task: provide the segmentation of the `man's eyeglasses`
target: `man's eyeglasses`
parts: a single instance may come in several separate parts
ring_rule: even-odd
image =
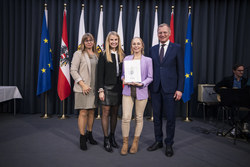
[[[235,70],[239,72],[244,72],[244,70]]]

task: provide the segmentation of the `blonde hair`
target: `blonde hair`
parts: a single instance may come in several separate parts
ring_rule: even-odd
[[[132,44],[134,39],[139,39],[142,45],[141,54],[144,55],[144,45],[145,47],[143,40],[139,37],[134,37],[131,41],[131,48],[130,46],[131,50],[131,54],[135,54],[134,53],[132,49]]]
[[[110,36],[113,35],[118,37],[118,45],[116,49],[119,56],[120,62],[122,62],[124,57],[124,53],[121,47],[121,43],[119,35],[116,33],[118,32],[112,31],[110,32],[109,32],[106,38],[105,45],[105,51],[107,59],[108,62],[112,62],[111,52],[110,50],[110,46],[109,39],[110,41]]]
[[[84,43],[89,37],[92,41],[93,39],[94,45],[93,43],[92,51],[97,55],[95,56],[99,57],[99,55],[96,48],[96,42],[92,34],[90,33],[85,33],[82,38],[80,46],[80,51],[81,49],[82,53],[86,52],[86,48],[84,44]]]

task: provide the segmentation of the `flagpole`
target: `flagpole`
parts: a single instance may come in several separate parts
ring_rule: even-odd
[[[63,100],[63,106],[62,117],[61,115],[60,119],[65,119],[69,118],[69,117],[65,115],[65,100]]]
[[[190,122],[193,121],[189,118],[188,114],[189,116],[189,104],[188,106],[189,100],[186,104],[186,118],[183,120],[186,122]]]
[[[41,118],[46,119],[51,117],[48,116],[47,105],[47,90],[44,94],[44,102],[45,106],[44,110],[44,114],[45,115],[41,116]],[[44,7],[44,13],[47,9],[47,5],[45,2]]]
[[[152,41],[152,47],[157,44],[159,43],[158,37],[157,36],[158,22],[158,16],[157,9],[158,11],[158,6],[155,6],[155,16],[154,25]],[[151,107],[150,105],[151,112],[151,116],[146,120],[150,121],[153,121],[153,113],[152,102],[152,98],[150,98]],[[155,40],[156,39],[158,40]]]
[[[186,122],[191,122],[192,121],[189,117],[189,104],[188,106],[189,101],[187,101],[186,106],[186,118],[183,120]],[[189,6],[189,15],[191,12],[191,6]]]
[[[44,116],[42,116],[40,117],[46,119],[51,117],[48,116],[47,107],[47,93],[46,91],[44,95],[45,99],[44,97],[45,103],[45,109],[44,109],[45,111],[44,114],[45,112]]]
[[[100,107],[98,107],[98,114],[96,118],[97,119],[101,119],[100,112]]]
[[[69,117],[67,116],[65,116],[65,100],[64,99],[68,97],[67,95],[67,97],[63,97],[61,100],[63,101],[63,105],[62,103],[63,107],[62,116],[61,117],[59,116],[60,119],[65,119]],[[67,4],[65,2],[64,5],[64,11],[65,15],[64,15],[66,19],[66,8]],[[63,32],[61,33],[64,33],[64,20],[63,23],[63,31],[62,29]],[[66,44],[67,50],[68,48],[68,43],[64,43]],[[62,36],[62,41],[63,39],[63,34]],[[66,35],[66,39],[67,39],[67,35]],[[67,41],[68,42],[68,40],[64,41],[65,42]],[[65,92],[65,88],[64,86],[64,90]],[[66,20],[65,23],[67,23]],[[66,33],[67,34],[67,30]],[[69,83],[70,84],[70,80]],[[68,86],[70,87],[70,85]]]

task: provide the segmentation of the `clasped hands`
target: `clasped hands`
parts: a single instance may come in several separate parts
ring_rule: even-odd
[[[82,91],[84,95],[90,94],[88,93],[91,91],[91,87],[85,84],[80,87],[82,87]]]

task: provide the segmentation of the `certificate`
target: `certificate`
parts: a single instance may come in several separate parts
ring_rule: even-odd
[[[124,70],[125,78],[125,82],[129,83],[130,82],[141,82],[141,71],[140,60],[128,60],[124,61]]]

